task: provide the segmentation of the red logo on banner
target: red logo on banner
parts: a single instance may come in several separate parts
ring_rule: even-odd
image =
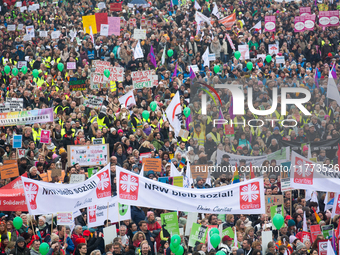
[[[295,157],[294,174],[294,183],[305,184],[309,185],[313,185],[313,166],[306,161],[301,158],[297,157]]]
[[[245,209],[257,209],[261,208],[260,191],[260,189],[259,182],[255,182],[250,184],[242,185],[240,187],[240,209],[244,210]]]
[[[89,213],[88,211],[89,215],[89,223],[93,223],[96,222],[96,205],[92,206],[89,206]]]
[[[137,200],[138,198],[138,194],[139,178],[134,176],[135,175],[127,174],[122,172],[120,173],[119,186],[119,197],[123,199],[132,200]]]
[[[336,202],[335,214],[338,215],[336,214],[340,214],[340,195],[337,195],[335,202]]]
[[[97,176],[99,179],[99,181],[96,190],[97,198],[111,197],[111,187],[110,180],[108,172],[108,170],[107,170],[103,172],[97,175]]]
[[[36,200],[38,192],[39,186],[35,184],[30,182],[26,183],[25,182],[25,186],[26,196],[27,198],[31,209],[33,210],[37,209],[37,205]]]

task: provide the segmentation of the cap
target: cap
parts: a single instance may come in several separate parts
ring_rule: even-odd
[[[88,230],[84,230],[83,232],[83,236],[86,237],[90,236],[91,232]]]
[[[223,242],[228,241],[232,241],[233,239],[227,235],[225,235],[222,240]]]

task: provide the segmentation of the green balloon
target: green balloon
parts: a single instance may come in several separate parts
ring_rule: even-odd
[[[48,253],[49,249],[50,248],[48,244],[44,242],[44,243],[41,244],[39,248],[39,251],[41,255],[46,255]]]
[[[215,65],[214,68],[214,72],[217,74],[220,70],[220,66],[219,65]]]
[[[266,61],[269,63],[270,63],[272,59],[271,55],[267,55],[266,57]]]
[[[145,120],[149,119],[150,114],[149,113],[147,110],[144,110],[142,114],[142,116]]]
[[[154,101],[153,100],[150,104],[150,107],[151,111],[155,112],[153,111],[155,111],[157,107],[157,103]]]
[[[22,221],[21,217],[15,217],[13,220],[13,224],[15,228],[15,229],[19,230],[23,224],[23,219]]]
[[[24,74],[26,74],[28,70],[26,66],[24,66],[21,68],[21,72]]]
[[[103,73],[104,73],[105,77],[109,78],[110,74],[110,71],[107,69],[105,69]]]
[[[19,71],[15,66],[12,70],[12,74],[15,76],[17,76],[19,72]]]
[[[4,70],[6,74],[9,74],[11,70],[12,69],[8,66],[5,66]]]
[[[32,73],[34,78],[37,78],[39,75],[39,71],[36,69],[34,69]]]
[[[220,236],[218,235],[220,234],[212,234],[214,235],[210,236],[210,241],[211,245],[215,248],[217,248],[221,240]]]
[[[241,56],[241,55],[240,51],[236,51],[234,54],[235,58],[238,60]]]
[[[221,250],[217,252],[216,255],[226,255],[224,254],[226,253]]]
[[[209,233],[210,237],[211,236],[215,234],[219,234],[219,230],[216,228],[212,228]]]
[[[169,57],[173,56],[173,50],[171,49],[170,48],[167,52],[167,54]]]
[[[176,254],[177,250],[178,252],[179,247],[180,246],[174,247],[173,243],[170,243],[170,249],[172,253]]]
[[[182,247],[181,244],[178,248],[178,249],[175,253],[175,255],[183,255],[184,251],[183,245]]]
[[[248,70],[252,70],[253,66],[253,63],[252,62],[248,62],[247,64],[247,68]]]
[[[171,242],[175,248],[179,246],[181,242],[181,239],[179,235],[176,234],[171,237]]]
[[[183,112],[186,118],[187,117],[190,115],[191,111],[192,110],[188,107],[186,107],[183,111]]]
[[[62,72],[64,69],[64,64],[63,63],[59,63],[57,66],[58,70]]]
[[[273,218],[273,223],[276,228],[277,229],[279,230],[283,226],[284,220],[283,216],[280,214],[276,214]]]

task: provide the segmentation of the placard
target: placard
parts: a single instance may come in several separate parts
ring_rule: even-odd
[[[299,32],[303,32],[305,28],[305,17],[303,16],[297,16],[295,17],[294,26],[294,32],[298,33]]]
[[[67,149],[68,157],[68,165],[71,166],[77,163],[81,166],[94,166],[103,165],[109,163],[109,148],[108,144],[103,144],[99,145],[89,145],[85,146],[77,145],[68,145]]]
[[[105,24],[101,24],[100,33],[101,36],[108,36],[109,29],[109,25]]]
[[[310,14],[306,14],[305,16],[304,14],[305,20],[305,30],[308,30],[313,31],[314,29],[316,15],[315,14],[311,15]]]
[[[19,149],[17,150],[18,152],[18,157],[20,158],[25,157],[26,151],[26,149]]]
[[[43,143],[48,144],[50,140],[50,130],[42,130],[41,132],[40,143]]]
[[[193,223],[191,229],[188,245],[190,247],[196,247],[198,244],[203,243],[205,242],[207,233],[207,226],[202,225],[197,223]],[[188,225],[187,226],[188,228]]]
[[[48,31],[39,31],[39,37],[47,37],[48,35]]]
[[[26,26],[26,35],[28,35],[31,37],[29,38],[34,38],[35,37],[35,33],[34,26],[32,25],[30,26]]]
[[[31,36],[26,34],[23,36],[23,41],[30,41],[31,40]]]
[[[249,59],[250,57],[249,50],[249,46],[247,45],[238,45],[238,51],[240,51],[241,55],[240,59],[243,60]]]
[[[198,66],[196,65],[190,65],[189,68],[190,71],[190,68],[194,71],[192,72],[196,72],[194,73],[199,72]]]
[[[321,226],[321,230],[324,237],[327,239],[331,237],[333,235],[334,227],[333,225],[323,225],[325,226]]]
[[[8,97],[7,96],[5,105],[9,105],[9,106],[11,109],[11,111],[22,111],[23,109],[23,98],[16,98]]]
[[[22,146],[22,135],[13,135],[13,148],[21,148]]]
[[[18,2],[16,2],[16,7],[22,7],[22,2],[20,1]]]
[[[27,10],[27,6],[24,6],[20,7],[20,12],[28,11]]]
[[[69,183],[71,184],[84,182],[85,180],[85,176],[86,178],[85,174],[71,174],[70,177],[70,181]]]
[[[144,172],[152,171],[160,173],[162,169],[162,162],[160,158],[143,158],[142,161],[142,163],[144,167]]]
[[[99,10],[107,8],[106,7],[105,2],[101,2],[99,3],[98,4],[98,8]]]
[[[208,55],[208,60],[211,61],[215,61],[216,59],[215,53],[211,53],[209,54]]]
[[[108,31],[108,35],[115,35],[119,36],[120,34],[120,29],[121,19],[118,17],[108,17],[108,23],[109,27]]]
[[[122,11],[122,3],[111,3],[110,6],[110,11],[112,12],[116,11],[114,12]]]
[[[118,237],[117,236],[116,225],[112,225],[108,227],[105,227],[103,230],[103,234],[104,244],[107,245],[113,243],[114,238]]]
[[[16,27],[15,23],[14,25],[7,25],[7,30],[10,31],[15,31]]]
[[[327,248],[328,240],[318,240],[317,244],[318,252],[319,255],[327,255]]]
[[[276,24],[276,17],[274,16],[265,16],[265,32],[275,32]]]
[[[311,14],[311,7],[301,7],[299,8],[300,16],[303,16],[307,14]]]
[[[11,178],[19,176],[19,172],[17,163],[13,163],[7,164],[4,162],[4,165],[0,166],[0,169],[1,179],[4,179]]]
[[[191,176],[194,180],[198,177],[207,178],[208,176],[208,165],[191,165],[190,169],[191,171]]]
[[[104,82],[111,81],[115,81],[122,82],[124,78],[124,68],[122,67],[107,67],[109,68],[105,68],[110,71],[110,76],[107,78],[104,74],[103,79]]]
[[[103,103],[103,98],[96,96],[92,95],[88,95],[85,99],[83,104],[86,108],[87,107],[94,109],[100,109]]]
[[[70,70],[75,70],[76,68],[76,62],[67,62],[67,69]]]
[[[266,194],[265,199],[266,212],[269,216],[271,212],[270,207],[274,206],[275,205],[279,206],[283,204],[283,195],[267,195]]]
[[[53,40],[54,39],[58,39],[61,33],[59,32],[61,31],[55,31],[51,33],[51,39]]]
[[[276,60],[275,58],[277,64],[284,64],[285,62],[285,57],[283,56],[276,56]]]
[[[134,31],[133,38],[137,40],[142,40],[146,39],[146,29],[134,29]]]
[[[18,69],[20,69],[24,66],[28,67],[27,66],[27,61],[18,61]]]
[[[269,54],[272,55],[276,54],[276,56],[279,52],[279,45],[275,44],[269,44],[268,47]]]
[[[132,72],[131,75],[134,89],[141,89],[145,87],[149,88],[153,85],[151,80],[152,72],[151,70],[146,70],[148,71],[142,71]]]
[[[164,237],[168,237],[172,236],[176,234],[179,235],[179,227],[177,215],[177,212],[172,212],[168,213],[164,213],[160,215],[161,217],[161,223],[163,234]]]
[[[23,24],[18,24],[17,30],[19,30],[19,31],[23,29]]]
[[[78,79],[73,77],[71,77],[69,83],[69,89],[72,91],[81,91],[86,90],[86,78],[82,78]]]
[[[318,235],[322,235],[321,228],[320,230],[320,225],[319,224],[315,225],[311,225],[310,227],[312,242],[313,244],[316,239]]]
[[[73,225],[74,223],[72,215],[72,212],[58,212],[57,215],[57,225]]]

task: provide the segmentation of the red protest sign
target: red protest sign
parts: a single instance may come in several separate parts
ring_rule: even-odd
[[[40,143],[45,143],[45,144],[49,143],[50,135],[50,130],[42,130],[40,139]]]
[[[122,3],[111,3],[110,6],[110,10],[111,12],[116,11],[116,12],[118,11],[122,11]]]

